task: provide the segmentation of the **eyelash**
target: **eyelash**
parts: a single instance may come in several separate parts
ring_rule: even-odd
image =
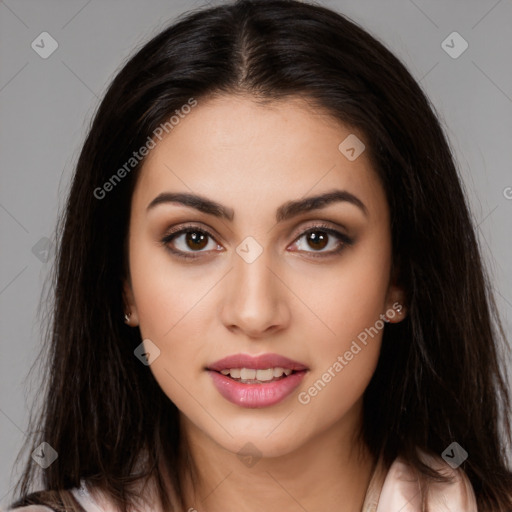
[[[337,249],[325,252],[313,251],[304,251],[311,254],[313,258],[322,258],[340,254],[345,248],[353,245],[354,240],[346,235],[332,228],[325,224],[318,224],[308,228],[295,238],[294,243],[306,235],[318,231],[334,236],[340,240],[340,245]],[[195,225],[186,225],[172,231],[165,235],[161,241],[165,248],[173,254],[181,258],[191,260],[199,258],[201,253],[206,251],[195,251],[196,255],[191,255],[192,253],[185,252],[171,248],[168,244],[180,235],[190,232],[195,232],[209,237],[214,240],[214,236],[206,230]]]

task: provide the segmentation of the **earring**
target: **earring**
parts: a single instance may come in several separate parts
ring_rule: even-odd
[[[128,323],[130,319],[131,315],[131,312],[127,312],[129,313],[125,313],[124,318],[126,323]]]
[[[405,310],[401,304],[396,305],[396,307],[394,303],[393,308],[393,309],[390,308],[384,315],[384,322],[389,323],[395,323],[399,321],[400,320],[392,320],[394,319],[396,315],[401,316],[404,312],[405,314]],[[389,312],[389,317],[388,315]]]

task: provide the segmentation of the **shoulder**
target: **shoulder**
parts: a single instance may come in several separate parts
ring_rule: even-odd
[[[82,481],[81,486],[76,488],[61,490],[44,490],[36,491],[22,497],[15,502],[10,504],[5,512],[100,512],[95,503],[86,489]]]
[[[457,512],[463,510],[467,512],[477,512],[476,498],[471,484],[465,473],[460,469],[454,469],[444,461],[441,457],[428,455],[422,452],[420,454],[423,462],[444,475],[453,478],[452,482],[441,483],[437,482],[431,484],[428,493],[428,501],[429,509],[433,512]],[[419,482],[412,468],[401,458],[397,458],[390,467],[381,490],[377,512],[382,512],[390,510],[401,510],[401,512],[419,512],[421,508],[421,495]]]
[[[96,486],[92,485],[89,481],[82,479],[79,486],[63,491],[39,491],[31,494],[19,500],[4,512],[54,512],[54,510],[61,512],[120,512],[113,499],[108,495]],[[139,510],[142,512],[164,512],[150,500],[150,504]],[[141,496],[143,492],[143,482],[140,482],[141,487],[136,489],[136,495]],[[0,507],[0,512],[4,511]]]

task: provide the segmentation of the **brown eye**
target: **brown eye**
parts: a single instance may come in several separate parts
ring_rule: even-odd
[[[307,234],[307,241],[309,245],[313,248],[317,250],[321,250],[327,245],[329,236],[327,233],[320,231],[313,231]]]
[[[185,234],[185,243],[187,247],[193,250],[199,250],[204,248],[207,244],[208,235],[198,231],[187,231]]]
[[[315,257],[319,257],[328,256],[340,253],[345,247],[353,245],[354,240],[346,235],[334,229],[327,226],[320,225],[311,227],[295,240],[297,241],[293,244],[302,252],[308,253]],[[330,246],[328,250],[323,249]],[[305,238],[305,243],[301,242]]]
[[[208,246],[208,242],[212,242],[210,249],[214,249],[219,246],[215,243],[212,235],[206,231],[193,226],[189,227],[185,227],[180,230],[171,233],[165,236],[162,240],[163,243],[171,253],[184,258],[192,258],[199,257],[202,252],[209,252],[205,250]],[[198,253],[197,256],[192,253]]]

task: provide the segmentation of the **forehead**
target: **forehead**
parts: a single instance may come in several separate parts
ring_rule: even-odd
[[[382,188],[365,150],[354,160],[349,160],[344,152],[348,144],[341,144],[347,139],[352,146],[365,142],[363,134],[344,124],[300,98],[282,100],[263,105],[257,103],[249,97],[222,96],[200,102],[173,127],[149,153],[140,172],[135,192],[134,202],[143,201],[147,204],[158,193],[177,190],[212,196],[225,204],[243,204],[263,208],[263,202],[282,203],[283,199],[295,199],[336,188],[343,188],[359,196],[363,196],[378,210],[386,207]]]

